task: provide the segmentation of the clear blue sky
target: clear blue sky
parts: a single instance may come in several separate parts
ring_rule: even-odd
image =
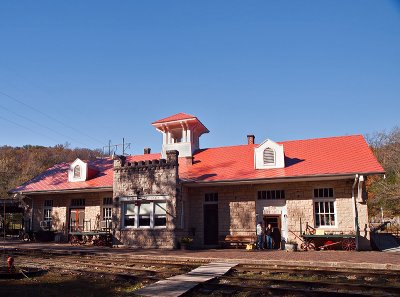
[[[276,141],[366,133],[390,129],[400,124],[400,1],[391,0],[291,1],[67,1],[13,1],[1,0],[0,8],[0,145],[20,146],[28,143],[48,146],[68,142],[74,147],[101,147],[111,141],[118,144],[123,137],[134,146],[129,153],[140,153],[146,145],[159,152],[161,146],[161,135],[151,126],[151,122],[179,112],[195,114],[212,132],[201,137],[201,147],[209,147],[242,144],[246,142],[246,134],[256,134],[256,143],[268,138]]]

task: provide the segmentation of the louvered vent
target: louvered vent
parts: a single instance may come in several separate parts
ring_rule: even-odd
[[[271,148],[266,148],[263,153],[263,160],[265,165],[270,164],[275,164],[275,153],[273,149]]]

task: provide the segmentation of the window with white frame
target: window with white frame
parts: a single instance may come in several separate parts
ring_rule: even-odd
[[[107,198],[103,198],[102,216],[102,220],[111,220],[112,218],[112,198],[110,197],[105,197]]]
[[[124,212],[123,222],[125,227],[135,227],[136,225],[136,208],[137,206],[133,203],[127,203],[123,205],[124,210],[123,214]]]
[[[80,178],[81,176],[81,169],[79,165],[76,165],[73,170],[73,178]]]
[[[140,202],[127,202],[123,204],[123,221],[124,227],[133,228],[145,228],[166,227],[166,201],[142,201]]]
[[[335,204],[334,193],[333,188],[319,188],[314,190],[314,202],[315,224],[316,227],[332,227],[336,225],[336,209]]]
[[[137,207],[139,208],[138,215],[138,227],[150,227],[151,217],[152,210],[152,206],[153,206],[151,202],[143,202]]]
[[[51,222],[52,220],[52,216],[53,200],[45,200],[44,203],[44,215],[43,220],[47,222]],[[47,223],[50,224],[52,223]]]
[[[165,227],[166,225],[166,202],[155,202],[154,208],[155,206],[154,213],[154,227]]]

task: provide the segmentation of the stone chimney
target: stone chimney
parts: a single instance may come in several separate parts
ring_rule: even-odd
[[[167,162],[178,163],[178,161],[179,151],[175,150],[168,150],[167,152],[166,150],[167,159],[166,157],[167,161]]]
[[[147,148],[149,147],[145,148],[144,149],[144,154],[150,154],[151,152],[151,148]]]
[[[248,144],[254,144],[255,142],[255,136],[253,135],[247,135]]]

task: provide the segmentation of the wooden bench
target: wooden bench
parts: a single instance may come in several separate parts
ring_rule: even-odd
[[[227,235],[220,238],[219,243],[221,247],[230,247],[234,246],[236,248],[245,248],[247,244],[252,244],[256,243],[256,238],[255,236],[233,235]]]

